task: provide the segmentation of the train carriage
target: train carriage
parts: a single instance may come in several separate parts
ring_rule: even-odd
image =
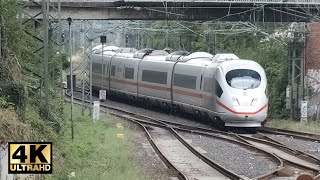
[[[121,48],[118,53],[112,54],[103,57],[95,56],[92,61],[93,63],[93,85],[98,88],[103,89],[107,89],[109,93],[114,93],[124,96],[140,99],[145,102],[154,104],[160,106],[166,106],[172,108],[178,108],[185,112],[200,115],[215,120],[222,120],[226,126],[247,127],[259,127],[266,118],[267,114],[268,99],[265,93],[267,84],[266,76],[262,67],[257,62],[246,60],[241,60],[233,54],[218,54],[214,56],[208,53],[198,52],[189,55],[180,52],[169,54],[164,51],[158,50],[144,49],[134,53],[130,52],[121,53]]]
[[[144,58],[140,62],[139,68],[138,83],[138,93],[141,98],[146,98],[153,103],[155,103],[158,105],[171,104],[171,93],[170,89],[171,79],[171,73],[174,63],[172,62],[165,61],[165,57],[169,54],[164,51],[160,52],[156,52]]]

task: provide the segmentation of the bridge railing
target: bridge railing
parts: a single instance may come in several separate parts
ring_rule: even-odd
[[[218,3],[247,3],[272,4],[285,4],[298,5],[296,4],[305,5],[320,5],[320,0],[123,0],[126,2],[165,2],[163,1],[170,2],[202,2],[209,3],[207,2]],[[116,1],[118,0],[114,0]]]
[[[267,4],[278,4],[303,5],[320,5],[320,0],[61,0],[61,3],[102,3],[106,2],[107,3],[120,1],[118,2],[193,2],[202,3],[200,2],[207,3],[248,3]],[[31,0],[29,0],[20,0],[23,2],[27,2]],[[56,2],[59,0],[50,0],[50,2]],[[41,2],[41,0],[33,0],[36,2]]]

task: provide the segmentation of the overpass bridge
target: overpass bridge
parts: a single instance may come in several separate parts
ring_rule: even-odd
[[[61,4],[61,16],[63,20],[69,17],[80,20],[192,20],[209,20],[232,21],[287,22],[307,22],[319,19],[320,0],[165,0],[167,1],[159,0],[60,0]],[[31,16],[35,16],[41,13],[41,0],[36,0],[32,1],[26,0],[22,0],[24,11]],[[57,4],[59,0],[51,0],[50,3]],[[39,16],[38,19],[43,18]]]

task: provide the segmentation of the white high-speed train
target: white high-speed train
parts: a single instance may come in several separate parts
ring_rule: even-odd
[[[144,49],[137,51],[131,48],[120,48],[116,51],[104,52],[102,60],[102,54],[92,54],[92,82],[94,88],[107,90],[109,94],[115,94],[144,101],[144,102],[161,106],[179,109],[183,112],[195,114],[203,116],[213,120],[221,120],[225,126],[242,127],[260,127],[267,117],[268,105],[268,99],[266,95],[267,81],[264,69],[257,63],[253,61],[239,59],[235,54],[218,54],[214,56],[204,52],[197,52],[190,54],[183,52],[175,52],[170,54],[161,50]]]

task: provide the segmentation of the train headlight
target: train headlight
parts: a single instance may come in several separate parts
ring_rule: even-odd
[[[240,104],[237,98],[232,98],[233,105],[237,106],[241,105]]]
[[[251,106],[255,106],[257,103],[258,99],[257,98],[253,98],[252,103],[251,101]]]

